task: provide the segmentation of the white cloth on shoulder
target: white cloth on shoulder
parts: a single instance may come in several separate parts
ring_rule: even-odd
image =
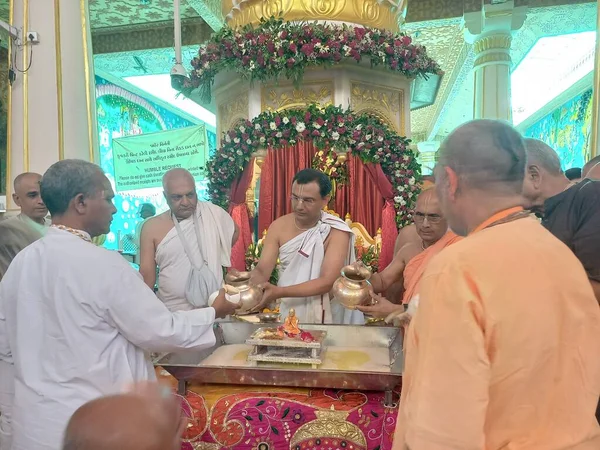
[[[281,269],[278,286],[291,286],[319,278],[321,274],[321,268],[325,254],[325,241],[333,228],[351,234],[345,264],[352,264],[355,260],[354,242],[355,238],[353,232],[344,221],[330,214],[323,212],[321,219],[316,226],[285,243],[280,247],[279,254]],[[305,298],[287,298],[281,299],[280,311],[282,317],[286,317],[290,309],[294,308],[300,323],[323,323],[364,324],[364,316],[360,311],[347,309],[338,302],[330,302],[329,294]]]
[[[190,310],[195,307],[186,300],[186,285],[192,266],[186,254],[175,227],[173,227],[158,245],[155,256],[159,271],[157,295],[165,304],[170,311]],[[209,270],[213,274],[217,283],[216,290],[223,283],[223,267],[230,267],[232,240],[235,229],[234,221],[225,210],[208,202],[198,202],[195,214],[198,222],[200,245]],[[178,222],[183,235],[193,253],[194,263],[199,267],[203,263],[197,243],[198,238],[195,231],[193,217]]]

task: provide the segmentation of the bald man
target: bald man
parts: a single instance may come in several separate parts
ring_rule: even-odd
[[[50,225],[50,221],[46,219],[48,211],[40,195],[40,183],[42,176],[36,173],[29,172],[18,175],[15,179],[13,187],[14,191],[12,196],[15,203],[20,207],[21,211],[16,219],[23,221],[32,226],[38,231],[45,232],[46,228]]]
[[[444,215],[452,230],[465,238],[441,252],[428,266],[419,286],[420,306],[405,336],[406,356],[399,415],[394,440],[394,450],[491,449],[509,449],[597,450],[600,446],[600,428],[593,417],[600,388],[600,312],[584,270],[571,251],[520,206],[527,159],[522,137],[514,128],[500,121],[477,120],[458,127],[441,145],[436,175],[436,186]]]
[[[231,250],[239,234],[238,227],[226,211],[208,202],[198,201],[195,179],[187,170],[178,168],[168,171],[163,178],[164,195],[169,207],[168,211],[147,220],[142,229],[140,241],[140,272],[149,287],[154,288],[156,281],[156,268],[159,268],[157,295],[165,304],[170,311],[183,311],[206,306],[210,295],[220,289],[223,281],[223,269],[230,266]]]
[[[396,253],[392,262],[382,272],[373,274],[370,280],[374,293],[384,293],[394,282],[403,281],[404,291],[402,305],[397,305],[380,296],[375,297],[375,303],[371,306],[357,307],[363,312],[378,318],[384,318],[395,312],[404,310],[404,305],[408,304],[418,293],[417,288],[420,279],[430,259],[446,247],[461,239],[448,229],[448,224],[443,215],[435,189],[433,187],[424,191],[418,196],[414,216],[414,223],[419,242],[408,242]]]
[[[62,450],[111,450],[115,449],[140,450],[179,450],[181,446],[180,439],[187,421],[182,415],[180,404],[168,387],[157,385],[146,385],[129,393],[104,397],[92,401],[79,408],[71,418],[66,428]]]
[[[582,170],[582,177],[587,178],[593,180],[600,180],[600,154],[587,162],[584,166]]]
[[[570,182],[562,171],[560,161],[556,152],[544,142],[534,139],[525,139],[528,161],[527,174],[524,185],[523,193],[530,209],[538,211],[543,218],[542,224],[573,251],[585,269],[597,299],[600,304],[600,181],[592,181],[587,173],[595,170],[592,163],[587,166],[586,178],[576,184]]]

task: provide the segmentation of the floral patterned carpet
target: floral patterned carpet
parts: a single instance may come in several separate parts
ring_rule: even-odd
[[[185,397],[181,397],[183,411],[190,418],[181,450],[197,450],[201,449],[216,450],[224,449],[245,450],[314,450],[386,450],[391,449],[397,414],[397,408],[384,407],[384,393],[298,388],[282,388],[251,386],[214,385],[191,385]],[[163,373],[160,378],[169,380]]]

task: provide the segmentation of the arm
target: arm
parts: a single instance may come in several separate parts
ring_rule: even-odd
[[[115,279],[109,294],[104,299],[103,307],[108,322],[112,324],[129,341],[147,351],[165,352],[178,351],[185,349],[198,350],[210,347],[216,342],[212,327],[215,317],[215,309],[211,307],[186,311],[171,313],[165,306],[144,283],[136,272],[128,266],[118,265],[119,276]]]
[[[455,263],[438,264],[421,280],[420,306],[412,324],[414,335],[409,342],[414,346],[407,350],[407,371],[410,375],[411,385],[406,387],[412,391],[405,406],[408,415],[405,444],[408,448],[437,450],[446,449],[472,449],[484,447],[484,426],[489,395],[490,366],[483,327],[484,317],[483,308],[475,287],[463,268]],[[418,364],[410,355],[418,355]]]
[[[329,238],[330,240],[323,259],[320,276],[319,278],[295,285],[284,287],[277,287],[275,295],[275,299],[282,298],[296,298],[309,297],[326,294],[330,291],[335,281],[340,275],[340,271],[344,266],[348,252],[350,237],[348,233],[334,229],[332,229]]]
[[[277,259],[279,255],[278,232],[278,224],[277,221],[270,226],[263,243],[262,253],[259,262],[251,274],[251,284],[261,284],[267,282],[270,278],[277,263]]]
[[[404,248],[397,252],[391,262],[382,272],[374,273],[370,280],[374,292],[378,294],[386,290],[397,281],[401,279],[404,272],[404,268],[406,265]]]
[[[234,231],[232,239],[232,247],[234,246],[238,239],[240,234],[240,230],[237,224],[235,222],[234,224]]]
[[[145,223],[141,230],[140,241],[140,272],[146,285],[152,290],[153,290],[156,283],[156,269],[157,265],[155,259],[155,249],[154,240],[152,235],[153,223]]]

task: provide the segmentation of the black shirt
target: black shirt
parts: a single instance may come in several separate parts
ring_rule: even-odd
[[[600,181],[585,179],[561,193],[546,200],[544,204],[544,215],[542,223],[548,230],[568,246],[582,263],[590,279],[600,282]]]

